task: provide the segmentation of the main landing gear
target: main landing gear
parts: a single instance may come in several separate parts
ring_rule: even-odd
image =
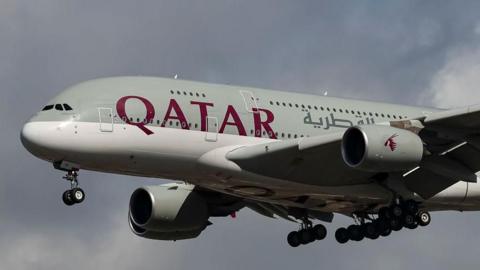
[[[71,186],[71,189],[65,191],[62,196],[62,199],[65,204],[69,206],[79,203],[83,202],[85,198],[85,194],[83,190],[82,189],[78,187],[78,171],[76,170],[70,170],[72,171],[67,171],[67,175],[62,178],[70,182]]]
[[[290,232],[287,237],[288,244],[292,247],[297,247],[301,245],[305,245],[313,242],[317,240],[322,240],[326,238],[327,231],[324,225],[318,224],[313,226],[312,222],[307,219],[305,219],[302,224],[300,230]]]
[[[357,225],[351,225],[346,228],[338,228],[335,234],[336,241],[342,244],[350,241],[360,241],[366,238],[374,240],[380,237],[380,236],[385,237],[391,234],[392,231],[398,231],[405,227],[409,229],[415,229],[419,226],[426,226],[432,221],[429,213],[418,208],[418,203],[413,200],[397,200],[399,201],[388,207],[384,207],[379,210],[377,219],[373,219],[369,222],[365,222],[364,218],[361,219],[361,223]]]

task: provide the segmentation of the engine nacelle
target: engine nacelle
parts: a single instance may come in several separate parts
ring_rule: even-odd
[[[194,231],[180,231],[168,232],[150,231],[142,228],[138,226],[133,222],[130,213],[129,215],[129,225],[133,233],[138,236],[149,239],[156,240],[174,240],[172,241],[181,240],[192,239],[198,237],[203,230],[203,229],[198,230]]]
[[[145,234],[144,238],[153,232],[158,233],[156,237],[163,233],[196,232],[200,233],[208,224],[208,207],[205,199],[194,191],[192,185],[177,184],[176,183],[156,186],[148,186],[137,189],[132,195],[130,201],[130,219],[132,230],[141,234]]]
[[[410,131],[389,126],[373,125],[367,125],[363,126],[357,126],[349,128],[344,134],[342,142],[342,155],[345,163],[350,167],[366,171],[377,172],[389,172],[402,171],[412,169],[418,165],[422,159],[424,151],[423,143],[420,137],[416,134]]]

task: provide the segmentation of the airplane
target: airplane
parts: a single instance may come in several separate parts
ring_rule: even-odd
[[[387,236],[404,228],[413,229],[429,225],[432,211],[480,211],[480,188],[476,174],[480,169],[480,105],[450,110],[382,103],[226,85],[153,77],[112,77],[92,80],[72,86],[51,100],[23,126],[20,137],[25,148],[35,156],[52,164],[54,168],[63,171],[71,187],[62,194],[63,202],[69,206],[83,202],[86,195],[77,182],[81,170],[173,180],[167,184],[140,187],[132,193],[129,204],[129,225],[134,234],[144,238],[160,240],[181,240],[195,238],[211,224],[210,217],[234,217],[239,210],[248,208],[265,217],[285,219],[297,223],[298,228],[287,235],[287,242],[292,248],[327,238],[327,229],[322,223],[332,223],[335,214],[352,218],[352,225],[336,229],[335,238],[341,244]]]

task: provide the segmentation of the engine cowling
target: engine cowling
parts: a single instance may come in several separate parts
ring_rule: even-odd
[[[129,214],[129,225],[133,233],[138,236],[149,239],[156,240],[183,240],[195,238],[199,236],[203,229],[196,230],[192,231],[184,231],[164,232],[147,230],[140,227],[135,224],[132,220],[130,213]]]
[[[342,141],[342,155],[345,163],[350,167],[366,171],[377,172],[392,172],[408,170],[417,166],[422,159],[424,151],[423,143],[420,137],[416,134],[410,131],[389,126],[373,125],[366,125],[364,126],[357,126],[349,128],[344,134]]]
[[[151,235],[153,238],[165,236],[169,233],[176,233],[180,235],[180,231],[187,235],[192,235],[198,232],[198,235],[207,226],[209,217],[207,204],[204,198],[198,194],[193,190],[193,186],[181,184],[167,184],[156,186],[147,186],[140,188],[133,192],[130,201],[130,213],[129,217],[132,230],[138,235],[146,237]]]

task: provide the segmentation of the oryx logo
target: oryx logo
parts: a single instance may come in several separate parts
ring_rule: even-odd
[[[395,138],[399,136],[396,134],[394,134],[388,138],[385,142],[384,145],[385,147],[389,147],[391,151],[395,151],[397,147],[397,144],[394,139]]]

